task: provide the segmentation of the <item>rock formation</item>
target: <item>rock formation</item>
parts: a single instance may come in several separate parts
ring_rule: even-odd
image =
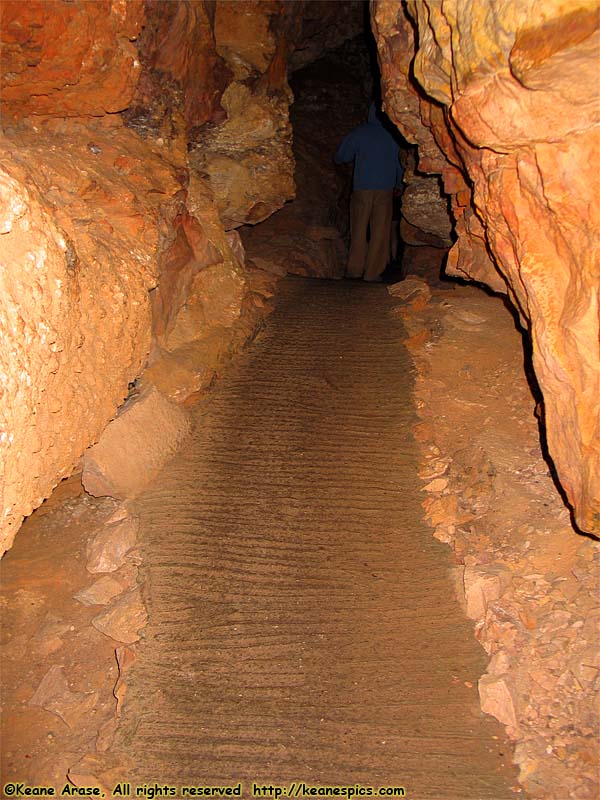
[[[245,265],[244,249],[234,227],[262,220],[294,196],[287,63],[297,45],[308,59],[328,41],[325,22],[336,18],[335,45],[356,32],[356,2],[323,4],[323,16],[306,14],[305,3],[267,2],[155,2],[108,0],[25,3],[7,0],[1,14],[3,151],[0,159],[2,291],[0,318],[2,480],[0,552],[9,547],[21,522],[77,464],[120,408],[117,429],[126,428],[125,414],[158,389],[167,402],[181,403],[210,384],[219,365],[255,331],[267,309],[274,276]],[[89,455],[86,474],[98,468]]]
[[[594,0],[504,3],[500,6],[492,0],[410,0],[405,7],[394,0],[376,0],[372,8],[373,26],[379,49],[386,111],[409,141],[419,146],[419,171],[441,175],[445,192],[450,196],[458,239],[450,251],[447,273],[486,282],[492,289],[508,294],[532,340],[533,366],[543,397],[543,415],[549,453],[581,530],[600,533],[600,380],[598,294],[599,286],[597,188],[600,106],[597,87],[598,11]]]
[[[401,209],[402,217],[400,221],[400,238],[406,246],[426,246],[447,249],[452,245],[452,226],[448,208],[448,198],[444,195],[437,177],[419,174],[416,167],[417,158],[413,152],[408,151],[405,160],[405,167],[403,179],[405,186],[402,196]]]
[[[141,69],[135,44],[144,22],[144,4],[139,1],[124,3],[114,0],[86,3],[80,0],[70,3],[22,2],[9,0],[3,4],[1,24],[2,44],[2,115],[45,115],[69,117],[91,116],[96,117],[121,111],[128,106]]]
[[[2,153],[0,157],[2,292],[1,311],[2,550],[9,546],[20,523],[75,466],[129,396],[159,389],[169,403],[182,404],[209,385],[222,362],[252,334],[269,305],[274,273],[286,272],[279,261],[248,265],[238,229],[259,223],[293,198],[295,160],[301,182],[323,159],[313,146],[318,124],[298,138],[294,159],[289,113],[288,67],[300,68],[359,32],[363,8],[358,2],[245,2],[80,0],[52,3],[5,0],[2,16]],[[597,217],[592,176],[598,174],[598,108],[596,84],[597,10],[593,0],[506,3],[500,8],[491,0],[411,1],[379,0],[371,6],[387,111],[409,142],[418,145],[419,161],[406,197],[404,234],[414,236],[417,220],[427,245],[448,245],[443,197],[425,227],[422,223],[422,203],[435,199],[438,174],[452,205],[456,239],[448,258],[448,272],[482,281],[511,298],[531,336],[534,367],[542,392],[549,451],[581,529],[597,532],[600,497],[598,311]],[[327,275],[340,261],[342,243],[331,208],[315,208],[300,198],[300,217],[283,210],[299,272],[311,273],[300,261],[306,246]]]

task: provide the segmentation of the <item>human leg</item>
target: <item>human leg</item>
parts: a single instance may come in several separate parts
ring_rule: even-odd
[[[363,276],[367,254],[367,232],[371,211],[373,192],[369,190],[355,190],[352,195],[350,205],[351,241],[347,269],[346,273],[348,277],[359,278]]]
[[[393,190],[372,190],[373,197],[370,218],[370,240],[367,257],[367,262],[364,277],[366,281],[373,281],[380,277],[389,262],[392,214],[393,206]]]

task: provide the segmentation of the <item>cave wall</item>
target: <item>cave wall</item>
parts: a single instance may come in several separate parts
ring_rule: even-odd
[[[494,290],[508,294],[531,338],[534,370],[544,399],[543,414],[549,452],[581,530],[600,533],[600,411],[599,292],[597,177],[600,166],[597,54],[599,50],[598,9],[594,0],[523,0],[519,3],[490,0],[410,0],[405,6],[393,0],[373,0],[371,7],[373,28],[379,51],[385,109],[407,140],[419,146],[419,170],[440,176],[451,203],[457,237],[448,257],[447,274],[484,282]]]
[[[54,2],[3,2],[1,25],[2,57],[0,187],[3,202],[0,217],[0,326],[2,479],[0,553],[9,547],[21,522],[85,456],[88,474],[99,473],[86,448],[106,435],[108,422],[135,404],[139,417],[145,395],[175,407],[208,387],[219,365],[252,335],[265,311],[273,276],[247,265],[237,226],[262,220],[294,196],[287,64],[295,48],[318,51],[327,21],[339,17],[334,38],[344,37],[345,15],[354,20],[352,4],[325,3],[321,21],[300,2],[229,2],[132,0],[62,0]]]

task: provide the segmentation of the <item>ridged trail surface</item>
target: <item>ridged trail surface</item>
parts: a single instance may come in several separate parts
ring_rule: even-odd
[[[183,449],[139,502],[150,618],[138,660],[127,675],[128,690],[116,748],[130,756],[133,784],[209,785],[242,783],[247,798],[253,781],[263,784],[402,786],[410,799],[463,800],[512,798],[516,778],[501,726],[479,710],[476,686],[487,660],[455,598],[450,575],[450,553],[423,524],[415,448],[410,431],[414,418],[410,358],[401,342],[404,332],[383,286],[289,278],[279,284],[277,308],[260,337],[230,365],[195,413],[195,430]]]

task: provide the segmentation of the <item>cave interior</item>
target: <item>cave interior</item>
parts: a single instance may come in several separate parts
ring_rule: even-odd
[[[1,14],[0,325],[2,480],[2,785],[97,787],[109,795],[132,779],[150,797],[184,782],[237,784],[262,775],[274,783],[406,785],[407,796],[439,799],[522,796],[590,800],[598,796],[600,656],[600,360],[598,6],[591,0],[288,0],[4,0]],[[347,279],[353,164],[335,164],[333,156],[343,137],[365,121],[375,99],[398,144],[404,180],[394,201],[393,238],[381,284]],[[359,576],[361,558],[374,576],[387,575],[379,590]],[[277,524],[299,543],[290,557]],[[457,692],[447,706],[446,678]],[[389,743],[389,760],[372,745]],[[345,597],[346,573],[357,587]],[[365,649],[353,661],[352,641]]]

